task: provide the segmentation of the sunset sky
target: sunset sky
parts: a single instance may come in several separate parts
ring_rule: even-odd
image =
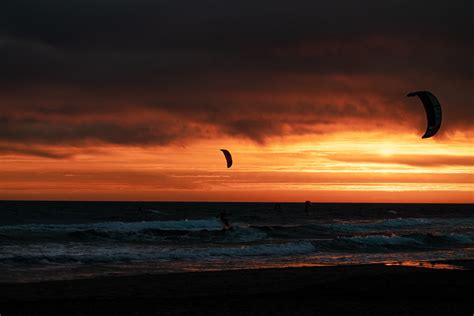
[[[270,1],[88,0],[84,1],[20,0],[1,5],[0,22],[0,199],[122,200],[213,201],[277,201],[474,203],[474,57],[474,9],[472,1]],[[426,116],[419,98],[405,98],[407,92],[426,89],[438,96],[443,108],[443,123],[437,135],[428,139],[420,139],[426,128]],[[234,165],[228,170],[220,148],[226,148],[234,155]]]

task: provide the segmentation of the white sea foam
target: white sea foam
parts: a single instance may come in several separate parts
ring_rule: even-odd
[[[240,246],[210,247],[168,247],[144,245],[145,246],[135,246],[108,244],[97,245],[81,243],[71,243],[65,244],[53,243],[19,246],[5,246],[0,256],[0,261],[10,260],[32,262],[46,261],[53,262],[107,262],[130,261],[171,260],[211,260],[214,258],[233,258],[263,256],[284,256],[310,253],[315,251],[315,247],[309,242],[303,242],[299,243],[278,243]]]
[[[197,231],[202,230],[218,230],[222,229],[222,225],[217,218],[208,218],[206,219],[200,219],[172,221],[152,221],[130,222],[108,222],[81,224],[31,224],[8,226],[0,226],[0,233],[7,232],[21,231],[24,232],[34,232],[38,233],[43,232],[68,232],[92,230],[106,232],[136,232],[148,229],[171,230]]]
[[[451,219],[435,218],[431,219],[425,218],[398,218],[396,219],[387,219],[369,222],[361,221],[355,221],[335,223],[325,225],[326,227],[340,231],[349,232],[359,232],[377,230],[393,230],[414,228],[426,226],[432,227],[451,226],[455,226],[459,227],[465,225],[474,225],[474,218],[449,218]]]
[[[448,239],[455,242],[463,244],[467,244],[474,243],[474,236],[472,235],[466,235],[460,234],[452,233],[448,235],[447,234],[447,239]]]
[[[379,248],[379,249],[395,247],[407,249],[416,248],[427,248],[449,244],[449,245],[458,244],[460,245],[465,244],[470,244],[474,242],[474,235],[469,235],[455,234],[451,233],[446,235],[419,234],[399,235],[394,234],[392,235],[378,235],[358,236],[338,238],[329,242],[334,251],[341,247],[344,248],[350,247],[369,248]]]
[[[405,245],[418,245],[422,246],[423,242],[411,237],[392,235],[393,236],[377,235],[373,235],[369,236],[357,236],[344,239],[355,243],[362,244],[368,246],[384,246]]]
[[[146,212],[152,213],[160,215],[164,214],[160,211],[152,209],[147,209],[143,211]]]

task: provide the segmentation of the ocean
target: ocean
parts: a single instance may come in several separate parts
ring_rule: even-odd
[[[272,203],[97,202],[0,201],[0,282],[27,282],[144,274],[226,270],[382,263],[389,264],[412,264],[427,266],[428,261],[474,259],[474,205],[446,204],[359,204],[313,203],[306,213],[304,203],[280,203],[278,208]],[[217,215],[225,209],[233,229],[225,230]],[[439,265],[446,268],[463,268],[449,265]]]

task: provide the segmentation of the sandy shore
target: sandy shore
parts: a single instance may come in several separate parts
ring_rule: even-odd
[[[361,265],[356,266],[322,267],[189,273],[158,275],[145,275],[109,278],[15,284],[0,283],[0,314],[4,316],[21,314],[26,315],[38,314],[59,315],[117,314],[126,315],[174,315],[189,314],[212,315],[369,315],[471,315],[474,311],[474,270],[437,270],[403,266]],[[464,266],[473,267],[473,262],[463,262]]]

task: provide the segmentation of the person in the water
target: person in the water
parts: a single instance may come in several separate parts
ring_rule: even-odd
[[[311,205],[311,201],[307,200],[306,202],[305,200],[305,212],[308,216],[310,211]]]
[[[225,230],[233,228],[232,227],[230,224],[229,220],[229,216],[230,214],[225,211],[227,210],[222,210],[224,211],[221,211],[218,217],[223,224],[224,225],[223,229]]]

